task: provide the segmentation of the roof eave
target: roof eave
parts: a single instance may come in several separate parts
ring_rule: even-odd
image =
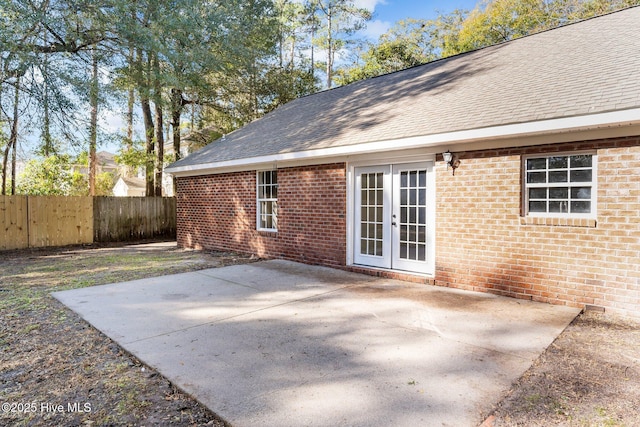
[[[418,148],[457,147],[464,146],[464,150],[512,147],[565,141],[567,138],[558,138],[557,135],[574,136],[578,133],[586,139],[597,139],[605,137],[602,132],[593,132],[600,130],[609,131],[617,136],[622,136],[640,134],[640,108],[577,116],[503,125],[398,139],[384,140],[360,144],[290,152],[218,162],[206,163],[165,168],[165,171],[177,177],[193,176],[254,169],[274,164],[282,165],[294,162],[298,163],[306,161],[317,163],[319,159],[337,158],[379,152]],[[553,134],[557,138],[543,139]]]

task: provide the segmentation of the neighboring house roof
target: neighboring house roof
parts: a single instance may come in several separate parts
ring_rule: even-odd
[[[122,176],[118,179],[123,181],[129,189],[146,190],[146,181],[143,179],[138,178],[134,177],[124,177]]]
[[[105,151],[101,151],[96,153],[97,165],[104,171],[114,171],[118,169],[118,165],[115,161],[115,154]]]
[[[225,167],[370,152],[380,150],[420,147],[504,138],[516,135],[531,135],[593,129],[614,126],[639,126],[640,120],[640,6],[607,15],[389,74],[297,99],[169,166],[166,170],[179,176],[204,173]]]
[[[96,153],[96,167],[97,173],[110,172],[116,172],[118,169],[118,165],[115,161],[115,154],[105,151],[101,151]],[[76,170],[82,174],[89,174],[89,166],[85,165],[75,164],[72,169]]]

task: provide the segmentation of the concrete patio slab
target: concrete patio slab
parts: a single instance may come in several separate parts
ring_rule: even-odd
[[[54,296],[112,339],[235,426],[260,426],[478,425],[482,417],[580,311],[576,309],[408,283],[276,260],[55,293]]]

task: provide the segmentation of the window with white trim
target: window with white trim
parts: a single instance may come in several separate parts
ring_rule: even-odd
[[[277,170],[272,170],[268,171],[257,171],[257,226],[258,230],[271,231],[277,231],[277,227],[278,221],[277,216],[278,212],[277,199]]]
[[[596,166],[597,157],[594,153],[588,152],[586,153],[577,153],[528,156],[524,158],[524,194],[524,204],[525,214],[531,216],[594,218],[596,213],[596,179],[597,175]]]

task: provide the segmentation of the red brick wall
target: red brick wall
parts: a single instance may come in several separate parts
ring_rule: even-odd
[[[200,249],[230,250],[257,254],[262,257],[289,259],[314,264],[333,266],[343,266],[346,261],[346,166],[341,163],[315,166],[278,169],[278,233],[256,231],[256,172],[252,171],[217,175],[183,178],[177,179],[177,237],[179,246]]]
[[[454,176],[441,160],[437,162],[437,217],[436,284],[481,291],[551,303],[581,307],[588,305],[601,306],[624,315],[640,316],[640,137],[611,140],[499,150],[458,153],[461,163]],[[597,149],[598,158],[598,185],[597,221],[532,220],[521,216],[521,155]]]
[[[608,311],[640,317],[640,137],[601,141],[458,153],[461,163],[454,176],[439,157],[436,165],[437,209],[436,284],[576,307],[590,305],[606,307]],[[345,164],[340,164],[278,169],[279,233],[256,232],[255,171],[178,179],[178,244],[183,247],[232,250],[329,266],[344,266],[346,259],[346,189]],[[521,155],[581,150],[598,150],[598,185],[597,221],[583,220],[568,221],[525,218],[521,216]]]

